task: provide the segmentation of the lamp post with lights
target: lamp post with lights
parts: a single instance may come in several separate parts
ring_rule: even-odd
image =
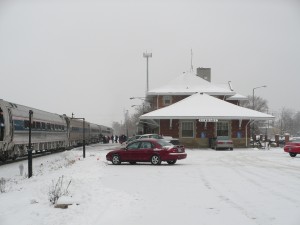
[[[252,104],[252,109],[255,110],[255,102],[254,104],[255,101],[255,97],[254,99],[255,95],[255,90],[260,88],[264,88],[268,86],[264,85],[262,86],[260,86],[253,88]],[[253,143],[253,148],[254,146],[254,123],[253,121],[252,129],[252,133]]]
[[[262,86],[261,86],[253,88],[253,93],[252,106],[253,111],[255,109],[254,98],[255,94],[254,96],[255,90],[255,89],[262,88],[264,88],[268,86],[264,85]]]

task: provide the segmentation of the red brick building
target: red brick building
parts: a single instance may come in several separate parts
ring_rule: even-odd
[[[192,73],[185,73],[175,79],[161,88],[150,90],[147,95],[147,100],[151,105],[154,110],[141,116],[139,121],[147,126],[147,128],[153,132],[159,133],[165,136],[170,136],[180,139],[181,143],[188,147],[202,148],[209,147],[210,139],[219,136],[225,136],[233,140],[235,147],[246,147],[250,141],[250,125],[252,121],[261,120],[273,120],[273,116],[239,106],[239,102],[248,98],[234,92],[230,84],[226,85],[220,85],[214,84]]]

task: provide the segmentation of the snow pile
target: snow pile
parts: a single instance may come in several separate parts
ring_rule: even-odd
[[[86,149],[86,158],[82,158],[82,148],[40,158],[33,159],[33,178],[27,179],[24,175],[20,175],[19,163],[1,166],[0,171],[0,178],[6,179],[5,192],[0,193],[0,225],[7,225],[87,225],[102,224],[107,225],[126,224],[130,225],[137,224],[149,225],[176,224],[203,225],[208,224],[221,225],[232,224],[255,225],[259,224],[268,225],[300,225],[299,211],[300,207],[300,177],[299,173],[300,165],[300,157],[292,158],[280,148],[276,148],[269,150],[245,149],[237,149],[233,151],[195,150],[186,149],[189,158],[179,161],[174,166],[164,163],[160,166],[154,166],[149,163],[139,163],[132,165],[126,163],[116,166],[106,161],[105,156],[109,149],[115,147],[110,145],[95,145]],[[49,200],[49,188],[62,177],[66,185],[71,181],[68,190],[68,195],[58,199],[58,204],[69,204],[67,209],[56,208]],[[27,171],[27,161],[23,161],[24,172]]]

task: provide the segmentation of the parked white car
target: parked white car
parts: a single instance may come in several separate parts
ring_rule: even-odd
[[[164,139],[169,142],[173,144],[174,145],[179,145],[180,143],[179,144],[179,139],[174,138],[170,136],[164,136],[157,134],[143,134],[145,135],[141,135],[139,138],[139,139],[148,138],[160,139]]]

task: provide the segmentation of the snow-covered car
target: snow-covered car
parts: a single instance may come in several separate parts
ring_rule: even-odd
[[[142,135],[138,138],[141,139],[148,138],[163,139],[167,141],[168,142],[172,143],[174,145],[178,145],[180,144],[179,139],[174,138],[170,136],[164,136],[157,134],[145,134],[143,135]]]
[[[296,137],[298,138],[294,138],[287,143],[284,147],[284,151],[288,153],[292,157],[296,157],[297,154],[300,154],[300,137]]]
[[[227,137],[223,136],[218,136],[218,137],[211,139],[211,148],[216,149],[214,150],[223,149],[228,149],[233,150],[233,141]]]
[[[154,165],[159,165],[162,161],[166,161],[169,164],[175,164],[178,160],[185,159],[187,156],[184,146],[174,145],[162,139],[144,138],[146,139],[139,139],[130,143],[125,147],[111,151],[106,155],[106,159],[111,162],[115,165],[121,164],[123,162],[128,162],[131,164],[136,164],[136,162],[150,162]]]

